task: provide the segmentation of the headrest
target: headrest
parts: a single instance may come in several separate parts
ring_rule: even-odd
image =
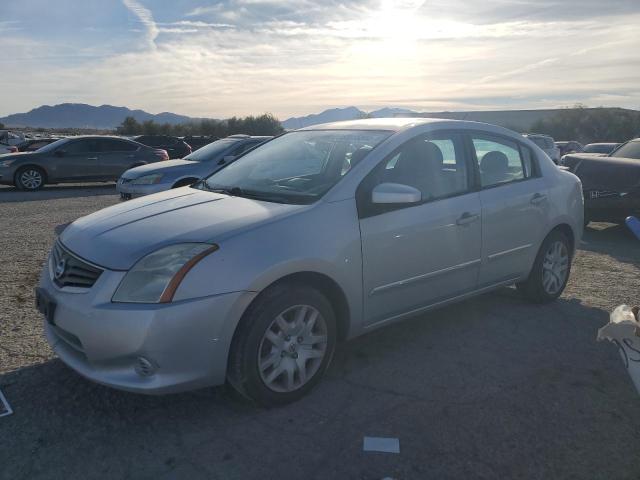
[[[351,154],[350,165],[351,169],[352,168],[364,158],[372,149],[372,147],[368,146],[364,146],[359,148]]]
[[[503,173],[508,172],[508,158],[503,152],[497,151],[492,151],[485,154],[482,158],[480,164],[480,168],[483,173]]]
[[[436,171],[441,170],[443,165],[443,155],[439,147],[435,144],[431,142],[426,142],[420,139],[409,142],[403,149],[399,161],[399,165],[403,170],[407,168],[407,173],[412,173],[408,171],[411,169],[416,175],[425,174],[432,174]]]

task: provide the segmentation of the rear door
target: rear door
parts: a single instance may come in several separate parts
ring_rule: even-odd
[[[479,288],[512,280],[529,273],[541,242],[546,234],[549,206],[545,179],[539,175],[539,170],[532,152],[527,146],[506,137],[481,133],[470,133],[469,141],[479,174],[480,199],[482,207],[482,264],[480,272]]]
[[[101,176],[105,179],[115,179],[119,178],[121,174],[139,162],[137,152],[139,148],[136,144],[124,140],[112,138],[100,139],[100,153],[99,157],[100,171]]]
[[[376,324],[474,290],[477,284],[481,253],[481,212],[479,196],[471,183],[473,167],[468,160],[462,136],[454,132],[428,135],[409,141],[386,159],[366,177],[358,189],[357,197],[361,231],[365,320],[366,324]],[[419,204],[388,206],[371,204],[371,193],[374,187],[382,183],[395,183],[413,186],[421,191],[423,200]]]
[[[92,180],[99,179],[101,170],[99,160],[100,148],[98,139],[92,138],[80,138],[82,139],[72,140],[60,146],[54,154],[55,174],[55,178],[61,180]]]

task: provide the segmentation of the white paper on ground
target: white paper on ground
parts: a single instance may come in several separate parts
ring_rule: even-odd
[[[640,393],[640,323],[636,317],[637,313],[637,307],[633,309],[626,305],[620,305],[610,314],[610,323],[599,329],[597,337],[599,341],[606,339],[614,343],[618,346],[623,361],[638,393]]]
[[[9,404],[3,394],[1,390],[0,391],[0,417],[6,416],[12,414],[13,412]]]
[[[368,437],[364,436],[363,449],[365,451],[371,451],[387,453],[400,453],[399,438],[372,437]]]

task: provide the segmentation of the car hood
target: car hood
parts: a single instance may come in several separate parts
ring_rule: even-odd
[[[196,162],[180,159],[175,160],[169,160],[143,165],[132,168],[123,173],[121,178],[134,179],[148,174],[157,173],[167,173],[173,170],[182,169],[186,167],[196,168],[202,165],[200,162]]]
[[[2,161],[9,160],[17,160],[26,158],[31,157],[33,157],[36,152],[16,152],[14,153],[8,153],[0,155],[0,157]]]
[[[75,221],[62,232],[59,240],[73,253],[97,265],[114,270],[128,270],[142,257],[164,246],[184,242],[218,242],[243,231],[294,213],[308,207],[303,205],[286,205],[236,197],[185,187],[144,197],[104,209]]]
[[[584,190],[596,189],[623,192],[640,187],[640,160],[617,157],[603,157],[588,155],[577,155],[573,158],[578,161],[573,166],[572,171],[582,180]]]

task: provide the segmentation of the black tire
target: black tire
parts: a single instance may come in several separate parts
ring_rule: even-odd
[[[308,393],[321,379],[332,359],[336,344],[336,318],[330,303],[324,295],[312,287],[295,285],[291,283],[282,283],[273,286],[262,292],[246,311],[237,328],[230,350],[227,375],[228,382],[243,396],[263,406],[270,407],[281,405],[296,401]],[[315,367],[315,371],[306,382],[293,391],[275,391],[266,384],[262,377],[259,364],[267,330],[272,328],[274,319],[291,308],[298,308],[298,306],[310,306],[318,311],[326,327],[326,343],[324,343],[324,355]],[[299,363],[297,353],[294,353],[296,360],[286,360]],[[284,360],[280,360],[273,368],[279,367]],[[271,346],[271,350],[277,350],[275,346]],[[286,353],[282,353],[283,359]]]
[[[34,166],[24,166],[17,171],[14,177],[14,184],[19,190],[26,191],[35,191],[40,189],[46,184],[46,174],[41,168]]]
[[[535,260],[533,267],[527,280],[516,285],[519,291],[529,300],[536,303],[547,303],[555,300],[562,294],[570,277],[571,265],[573,257],[573,252],[571,243],[565,234],[558,230],[554,230],[548,235],[540,248]],[[560,241],[567,254],[566,275],[558,281],[556,276],[555,285],[560,287],[549,292],[545,287],[543,280],[544,276],[544,266],[545,256],[549,253],[551,248]]]
[[[176,182],[172,187],[173,188],[178,188],[191,185],[197,182],[198,180],[199,179],[190,178],[186,178],[188,179],[183,179]]]

